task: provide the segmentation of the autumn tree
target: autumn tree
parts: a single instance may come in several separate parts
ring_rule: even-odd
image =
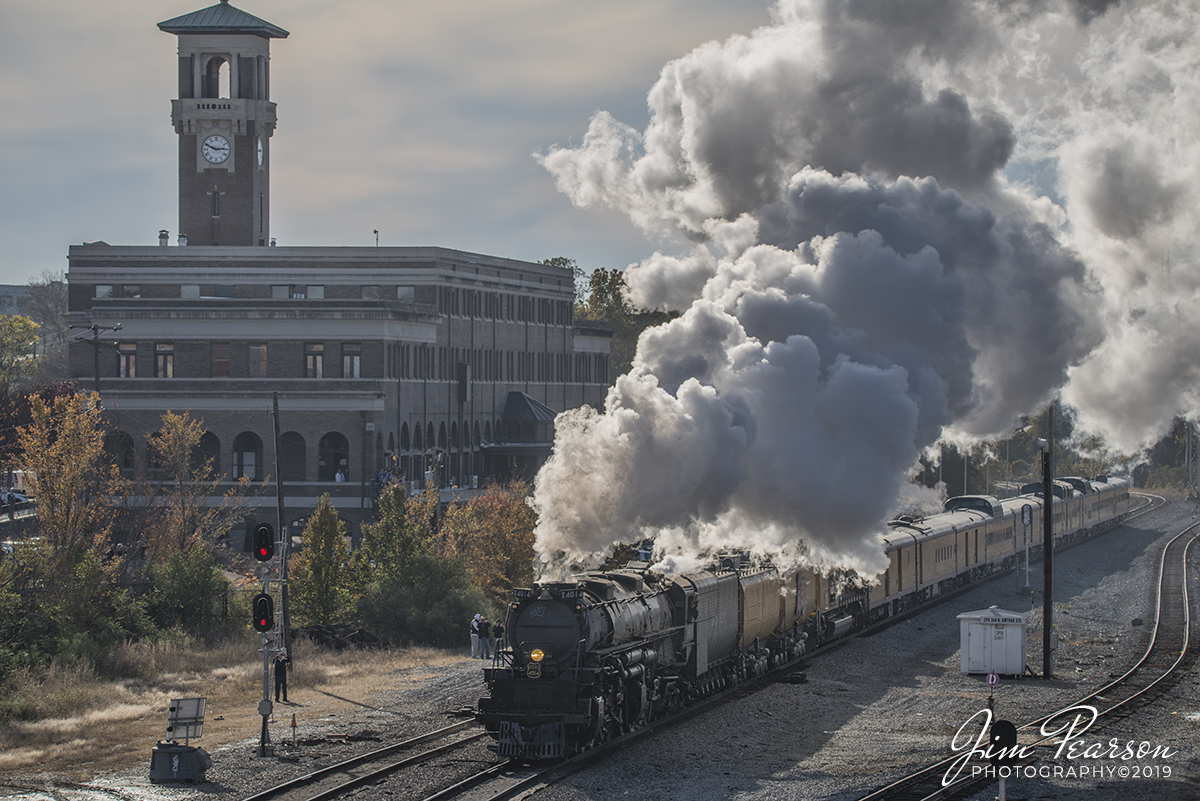
[[[31,375],[35,369],[38,346],[38,335],[39,325],[28,317],[20,315],[0,315],[0,381],[11,383],[21,378]]]
[[[289,565],[289,586],[291,609],[297,619],[305,624],[328,624],[341,620],[348,610],[350,598],[349,587],[351,575],[344,523],[338,518],[329,495],[325,494],[320,499],[303,534],[303,551],[291,559]]]
[[[446,511],[439,533],[442,553],[460,560],[472,571],[474,583],[502,604],[514,587],[529,586],[533,579],[535,512],[528,503],[531,487],[525,480],[516,479],[504,485],[494,485],[462,506],[452,507]]]
[[[161,495],[148,505],[152,512],[152,518],[146,527],[146,538],[150,557],[162,560],[175,553],[187,556],[198,548],[210,546],[226,535],[241,518],[244,506],[243,499],[248,488],[248,479],[242,479],[234,488],[222,493],[220,487],[221,477],[216,471],[211,457],[202,455],[199,446],[205,431],[202,421],[192,418],[189,413],[177,414],[169,410],[162,418],[162,426],[148,438],[150,453],[161,480],[155,489]],[[219,505],[209,505],[208,497],[222,497]]]
[[[50,548],[56,563],[64,570],[71,570],[89,550],[98,549],[107,542],[114,510],[113,498],[121,494],[121,483],[117,469],[104,452],[105,430],[98,395],[91,393],[56,397],[49,403],[34,395],[30,401],[31,423],[19,430],[20,452],[17,466],[26,472],[26,481],[32,495],[37,499],[39,532]]]

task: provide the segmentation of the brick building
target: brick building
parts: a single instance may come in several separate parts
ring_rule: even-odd
[[[584,404],[602,406],[608,382],[610,332],[573,321],[574,275],[561,268],[434,247],[275,247],[269,243],[269,139],[275,128],[274,104],[267,99],[267,43],[288,33],[224,3],[159,24],[161,29],[179,36],[179,99],[172,101],[174,127],[179,138],[180,244],[161,231],[158,246],[112,246],[99,241],[69,248],[70,324],[92,331],[70,345],[71,374],[84,386],[96,386],[115,429],[107,445],[131,473],[147,463],[146,439],[168,409],[202,419],[208,432],[201,447],[227,479],[283,477],[287,524],[307,516],[321,493],[329,492],[352,529],[371,514],[379,471],[387,468],[420,485],[428,473],[442,486],[469,486],[534,471],[550,452],[553,413]],[[262,505],[249,522],[275,522],[275,487],[269,484],[255,502]],[[276,454],[271,403],[278,393],[281,443]]]

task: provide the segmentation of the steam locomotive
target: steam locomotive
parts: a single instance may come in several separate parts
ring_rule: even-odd
[[[484,676],[489,694],[480,700],[476,718],[495,739],[499,756],[528,761],[561,759],[678,710],[698,699],[795,660],[812,647],[930,602],[941,595],[1015,566],[1027,547],[1030,560],[1041,557],[1042,485],[1028,485],[1025,494],[1002,501],[990,496],[960,496],[946,501],[943,512],[923,519],[902,518],[892,522],[885,543],[889,567],[869,583],[850,573],[821,574],[805,569],[786,570],[746,563],[737,555],[721,557],[709,570],[665,576],[639,561],[621,569],[581,573],[570,580],[517,589],[507,612],[508,647],[500,649]],[[1069,477],[1053,484],[1055,548],[1119,524],[1129,511],[1128,482],[1103,476],[1095,481]]]

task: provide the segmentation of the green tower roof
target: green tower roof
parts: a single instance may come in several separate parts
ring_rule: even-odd
[[[174,34],[204,34],[227,33],[253,34],[265,38],[285,38],[289,35],[287,31],[232,6],[225,0],[221,0],[219,4],[158,23],[160,30]]]

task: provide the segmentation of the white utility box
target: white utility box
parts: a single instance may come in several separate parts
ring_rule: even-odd
[[[1026,614],[1009,611],[993,606],[988,609],[959,614],[961,638],[961,671],[963,675],[995,673],[1001,675],[1022,676],[1026,665]]]

